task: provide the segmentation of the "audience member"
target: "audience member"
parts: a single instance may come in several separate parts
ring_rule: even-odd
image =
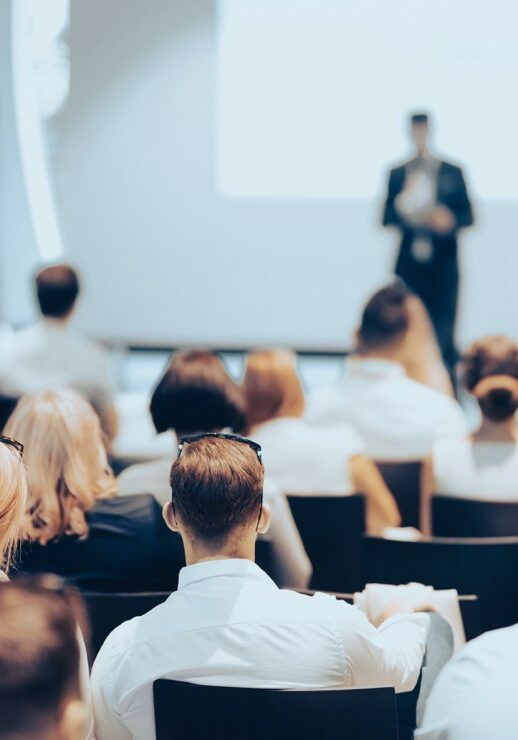
[[[77,625],[74,610],[63,596],[48,590],[9,583],[0,585],[0,714],[0,740],[84,740],[87,731],[88,709],[81,697],[80,664],[80,650],[77,638]]]
[[[226,430],[241,431],[245,424],[245,405],[241,390],[228,374],[221,360],[209,351],[186,351],[175,354],[152,395],[150,409],[155,427],[158,433],[171,430],[177,439],[186,434]],[[285,497],[271,480],[265,482],[265,498],[272,508],[273,520],[269,535],[274,553],[277,571],[277,580],[282,586],[303,587],[309,583],[311,567]],[[131,466],[122,472],[118,478],[121,493],[128,495],[151,492],[162,505],[170,501],[171,493],[169,477],[172,456],[163,459]]]
[[[43,268],[36,276],[36,294],[42,318],[35,325],[20,331],[2,349],[0,360],[0,393],[17,398],[28,393],[67,387],[73,388],[86,397],[93,405],[100,417],[103,430],[110,440],[117,434],[117,421],[108,369],[107,357],[101,347],[74,331],[71,324],[80,290],[78,274],[67,264],[58,264]]]
[[[171,470],[172,502],[164,506],[164,516],[172,530],[180,533],[184,544],[187,566],[180,574],[178,591],[151,612],[121,625],[108,637],[96,660],[91,677],[97,740],[114,740],[131,737],[154,738],[153,681],[160,677],[206,684],[268,688],[327,688],[351,686],[394,686],[398,692],[413,690],[420,673],[429,621],[428,615],[409,613],[404,605],[394,604],[385,610],[380,628],[374,628],[357,608],[322,594],[312,597],[280,590],[253,561],[257,534],[266,532],[270,518],[269,506],[262,504],[263,474],[259,445],[249,441],[200,435],[182,440]]]
[[[380,534],[386,526],[398,526],[400,519],[397,506],[374,463],[363,454],[363,444],[352,428],[346,425],[314,429],[302,418],[305,404],[303,388],[295,367],[293,353],[272,350],[249,353],[243,384],[248,416],[248,431],[263,448],[267,472],[286,494],[331,495],[349,495],[355,492],[365,493],[367,505],[367,524],[370,532]]]
[[[131,591],[175,588],[179,571],[184,562],[179,538],[171,537],[163,523],[159,505],[151,495],[113,498],[117,491],[116,481],[108,466],[98,418],[89,403],[72,390],[42,392],[24,397],[18,404],[6,427],[7,432],[24,443],[29,487],[28,514],[24,541],[17,558],[17,568],[23,572],[52,572],[81,587],[93,589]]]
[[[463,358],[463,378],[466,389],[472,394],[478,403],[481,413],[480,427],[472,434],[461,438],[438,440],[423,470],[423,512],[427,514],[423,527],[429,532],[429,496],[434,493],[459,497],[496,500],[518,500],[518,432],[515,416],[518,406],[518,343],[501,336],[491,336],[475,342]]]
[[[16,546],[20,539],[27,505],[27,484],[24,466],[22,461],[23,445],[12,438],[0,434],[0,581],[4,581]]]
[[[429,696],[421,729],[414,736],[420,740],[515,740],[517,736],[518,720],[518,704],[516,700],[516,674],[518,662],[518,624],[507,628],[489,632],[467,644],[441,672]]]
[[[396,282],[374,294],[366,305],[357,334],[357,345],[355,355],[347,361],[345,375],[339,387],[323,391],[311,398],[306,419],[314,425],[324,425],[350,423],[358,432],[364,441],[366,454],[377,460],[401,460],[420,459],[428,455],[435,440],[447,437],[465,435],[466,422],[459,405],[445,394],[408,377],[405,369],[420,348],[414,341],[414,332],[410,331],[411,295],[402,282]]]

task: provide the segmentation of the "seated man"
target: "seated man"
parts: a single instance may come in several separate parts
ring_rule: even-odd
[[[149,613],[121,625],[108,637],[96,660],[91,677],[97,740],[155,737],[152,682],[161,677],[204,684],[251,687],[315,689],[324,688],[393,686],[399,692],[412,690],[419,679],[429,624],[429,615],[413,613],[403,605],[393,604],[385,610],[380,627],[373,627],[359,609],[322,594],[312,597],[281,589],[254,563],[255,539],[269,527],[270,510],[262,501],[264,475],[259,444],[229,435],[201,434],[183,438],[171,470],[172,501],[164,505],[164,516],[170,528],[182,536],[187,565],[180,573],[178,591]]]
[[[80,655],[75,617],[62,595],[40,589],[28,588],[12,583],[1,583],[0,588],[0,726],[0,740],[84,740],[87,730],[87,709],[80,696],[80,677],[79,673]]]
[[[42,317],[35,325],[20,331],[2,347],[0,359],[0,395],[17,397],[37,391],[69,387],[79,392],[92,403],[100,418],[102,427],[109,439],[113,439],[117,431],[117,416],[115,411],[106,355],[102,348],[72,329],[70,323],[75,310],[80,288],[78,274],[67,264],[57,264],[42,269],[36,276],[35,283],[38,302]]]
[[[365,454],[376,460],[401,460],[420,459],[428,456],[435,441],[442,438],[466,436],[466,421],[459,404],[445,393],[409,377],[410,368],[414,367],[416,357],[426,358],[427,354],[421,328],[415,326],[415,299],[402,282],[398,281],[377,292],[366,305],[357,334],[357,344],[354,356],[347,360],[345,374],[339,386],[315,393],[309,400],[306,418],[311,424],[321,426],[350,424],[363,439]],[[419,373],[417,377],[424,378],[427,373]]]
[[[518,704],[516,700],[516,681],[518,658],[518,624],[510,627],[489,632],[469,643],[442,671],[429,697],[421,730],[414,736],[420,740],[487,740],[494,738],[500,740],[515,740],[518,734]]]

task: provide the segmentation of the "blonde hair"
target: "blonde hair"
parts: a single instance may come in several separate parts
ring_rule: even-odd
[[[116,481],[107,461],[99,420],[90,404],[75,392],[68,390],[39,392],[23,397],[16,407],[6,426],[5,432],[21,441],[25,445],[24,457],[27,471],[29,492],[28,521],[26,535],[44,544],[51,540],[64,534],[87,536],[89,530],[85,514],[99,499],[112,497],[117,491]]]
[[[24,466],[17,451],[12,447],[0,442],[0,568],[7,572],[18,542],[24,536],[22,531],[28,496],[27,489],[27,481]]]
[[[256,425],[273,419],[285,416],[298,417],[302,416],[304,405],[304,394],[301,382],[297,372],[293,353],[283,350],[263,350],[249,353],[243,383],[243,388],[247,409],[247,421],[249,430]]]

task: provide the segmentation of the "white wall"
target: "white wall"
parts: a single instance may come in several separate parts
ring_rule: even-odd
[[[379,201],[225,198],[216,192],[215,70],[216,50],[214,3],[209,0],[87,0],[72,0],[71,35],[71,87],[56,170],[67,252],[81,268],[88,288],[80,318],[85,329],[106,338],[174,344],[203,343],[221,346],[282,342],[301,348],[340,348],[347,343],[363,299],[389,274],[393,237],[377,227]],[[463,240],[465,275],[462,297],[461,330],[463,340],[494,330],[517,334],[514,312],[518,310],[516,279],[518,272],[518,210],[513,202],[478,202],[479,226]]]

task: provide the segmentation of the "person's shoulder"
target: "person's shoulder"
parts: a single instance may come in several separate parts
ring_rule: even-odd
[[[88,511],[88,520],[92,526],[101,521],[114,518],[119,519],[122,524],[122,520],[128,520],[132,529],[138,521],[142,525],[154,523],[161,515],[161,511],[160,506],[152,494],[144,493],[132,495],[118,495],[113,498],[97,501],[95,505]]]
[[[443,173],[451,175],[457,175],[462,174],[462,168],[460,164],[445,160],[440,160],[440,167]]]

